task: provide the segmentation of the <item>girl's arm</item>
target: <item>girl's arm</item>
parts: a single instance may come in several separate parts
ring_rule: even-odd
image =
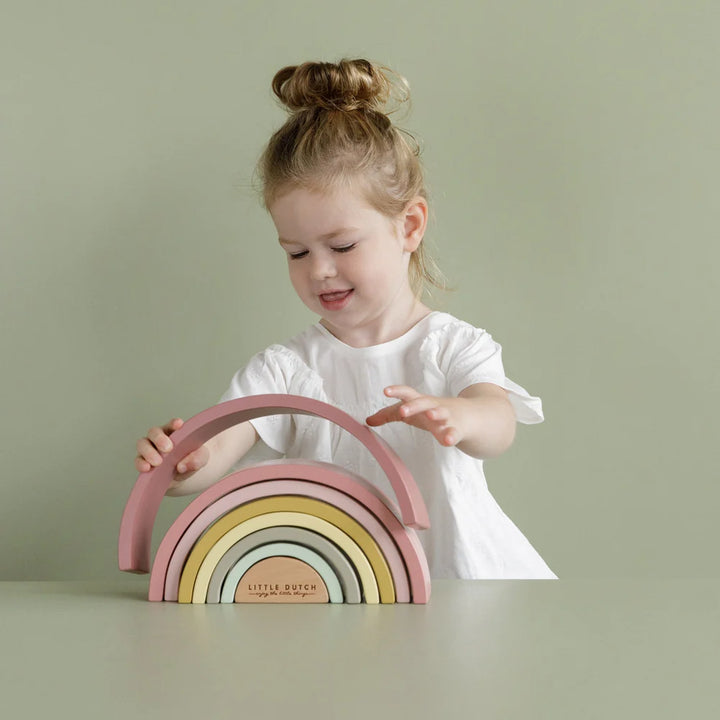
[[[505,389],[492,383],[477,383],[466,388],[455,398],[423,395],[409,386],[391,386],[385,389],[386,396],[399,398],[401,402],[381,410],[365,420],[369,426],[376,426],[395,421],[405,422],[430,432],[443,446],[456,446],[467,454],[480,459],[496,457],[506,451],[513,443],[516,429],[516,418]]]

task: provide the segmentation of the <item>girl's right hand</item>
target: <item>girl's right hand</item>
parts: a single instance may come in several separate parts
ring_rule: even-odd
[[[147,436],[138,440],[136,445],[138,454],[135,460],[136,469],[140,472],[147,472],[161,464],[165,457],[173,448],[171,434],[183,426],[184,422],[181,418],[175,418],[163,426],[152,427],[148,432]],[[177,464],[175,469],[177,474],[181,476],[190,474],[205,466],[208,462],[210,453],[207,447],[204,445],[181,459]]]

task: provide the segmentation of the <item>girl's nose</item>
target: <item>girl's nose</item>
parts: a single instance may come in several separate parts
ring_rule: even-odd
[[[312,262],[311,271],[313,279],[320,280],[330,277],[334,277],[336,274],[336,267],[333,259],[328,253],[315,253]]]

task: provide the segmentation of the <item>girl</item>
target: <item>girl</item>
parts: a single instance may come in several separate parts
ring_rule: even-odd
[[[309,62],[279,70],[271,87],[292,115],[271,138],[259,162],[264,205],[277,228],[279,245],[286,255],[291,283],[303,303],[321,318],[319,322],[293,338],[259,352],[234,376],[221,401],[254,394],[287,393],[312,397],[334,405],[376,429],[408,466],[426,501],[432,527],[419,533],[434,578],[552,578],[556,576],[490,495],[483,471],[483,459],[500,455],[513,443],[517,421],[529,424],[543,422],[541,402],[504,375],[500,346],[486,331],[426,306],[420,298],[429,285],[441,286],[422,244],[429,208],[418,154],[380,109],[395,89],[384,69],[365,60],[342,60],[336,64]],[[245,422],[227,430],[178,462],[170,496],[199,492],[223,476],[259,439],[279,454],[331,462],[367,478],[392,498],[392,489],[369,452],[353,436],[325,420],[302,415],[280,415]],[[143,473],[160,464],[172,447],[172,432],[183,425],[178,417],[137,442],[136,468]]]

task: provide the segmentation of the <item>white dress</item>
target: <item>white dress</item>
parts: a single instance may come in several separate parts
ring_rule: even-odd
[[[544,421],[541,401],[505,376],[501,356],[502,349],[489,333],[443,312],[433,311],[398,339],[359,349],[345,344],[318,323],[282,344],[274,344],[251,358],[233,377],[221,401],[257,394],[290,393],[318,399],[340,408],[360,422],[383,407],[397,402],[385,396],[382,389],[393,384],[410,385],[421,393],[438,396],[457,396],[465,387],[484,381],[505,387],[519,423],[532,424]],[[374,428],[408,466],[426,502],[432,528],[418,531],[433,578],[483,579],[488,578],[557,578],[515,524],[506,516],[488,490],[482,462],[453,447],[443,447],[427,432],[398,421]],[[374,458],[357,439],[328,420],[304,415],[277,415],[251,421],[264,443],[279,455],[330,462],[358,474],[377,485],[388,497],[395,498],[392,487]]]

